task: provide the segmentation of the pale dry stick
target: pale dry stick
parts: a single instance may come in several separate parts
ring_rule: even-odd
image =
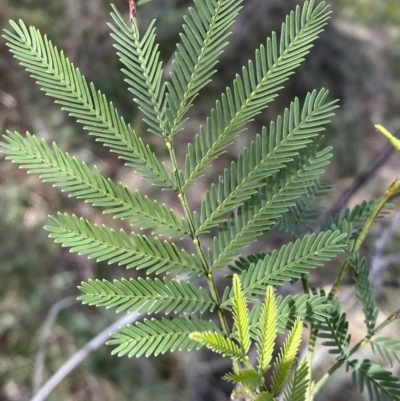
[[[86,345],[79,350],[66,361],[54,374],[38,391],[31,399],[31,401],[45,401],[48,396],[61,381],[85,359],[88,355],[106,342],[109,336],[110,332],[118,331],[121,326],[125,326],[133,323],[138,319],[139,315],[135,312],[122,316],[119,320],[118,320],[110,325],[100,333],[89,341]]]
[[[36,394],[42,383],[44,366],[44,362],[46,353],[46,348],[51,332],[52,328],[57,317],[61,310],[65,309],[77,301],[75,296],[71,296],[60,300],[53,305],[50,309],[47,315],[41,332],[38,350],[36,356],[34,364],[33,381],[33,394]]]

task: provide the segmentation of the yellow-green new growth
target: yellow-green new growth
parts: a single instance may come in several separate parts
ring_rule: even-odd
[[[244,354],[248,353],[250,346],[249,315],[243,290],[242,289],[239,276],[236,273],[233,278],[233,290],[234,294],[233,301],[233,315],[235,324],[237,331],[237,335],[239,343],[243,350]]]
[[[386,129],[381,125],[377,124],[376,123],[375,127],[378,131],[379,132],[386,137],[386,138],[392,145],[399,154],[400,152],[400,140],[398,139],[394,136]]]
[[[265,373],[270,367],[270,363],[273,353],[275,341],[277,333],[277,306],[274,294],[274,289],[272,286],[268,286],[266,292],[266,298],[262,308],[260,320],[260,326],[257,334],[258,340],[257,349],[258,347],[258,372],[261,374]]]
[[[209,332],[193,332],[188,335],[190,339],[204,345],[208,348],[215,352],[227,357],[234,359],[241,359],[245,357],[241,348],[239,348],[231,339],[224,337],[221,333],[215,332],[207,331]]]
[[[225,375],[223,378],[229,382],[238,383],[242,386],[246,387],[252,390],[257,390],[264,386],[264,378],[253,369],[249,368],[250,369],[241,369],[236,372],[232,372]]]
[[[303,324],[301,320],[297,319],[285,343],[275,364],[271,390],[272,394],[277,394],[281,390],[287,379],[290,372],[291,367],[294,363],[301,340],[302,336],[303,328]]]

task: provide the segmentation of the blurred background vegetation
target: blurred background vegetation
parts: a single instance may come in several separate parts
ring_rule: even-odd
[[[28,401],[33,392],[84,344],[116,319],[114,312],[84,307],[74,301],[79,283],[90,278],[128,277],[138,273],[91,262],[70,253],[51,242],[43,229],[48,215],[60,210],[72,212],[98,222],[104,220],[87,205],[79,203],[13,166],[0,155],[0,401]],[[355,179],[374,161],[385,147],[385,141],[374,132],[373,123],[382,123],[394,133],[400,130],[400,2],[396,0],[327,0],[333,12],[331,21],[304,64],[290,80],[278,99],[252,125],[219,161],[212,174],[228,164],[251,137],[287,106],[295,95],[302,99],[308,91],[325,86],[333,97],[340,100],[340,107],[326,133],[326,141],[334,147],[334,159],[326,174],[325,180],[335,186],[328,208],[338,202]],[[176,353],[156,358],[132,360],[110,356],[110,348],[103,346],[93,353],[56,388],[48,401],[70,401],[185,400],[227,400],[229,392],[218,378],[228,366],[219,360],[210,360],[210,354]],[[61,48],[86,77],[100,88],[161,158],[167,157],[164,147],[146,132],[139,114],[125,86],[108,28],[110,0],[0,0],[0,28],[7,28],[9,19],[23,19],[27,25],[34,25],[49,36],[55,45]],[[92,165],[96,164],[103,173],[134,188],[154,194],[154,190],[124,167],[115,155],[111,154],[47,98],[17,64],[0,38],[0,133],[6,130],[29,131],[51,142],[55,141],[65,150]],[[246,0],[230,37],[231,46],[226,49],[212,84],[203,90],[184,133],[180,136],[182,156],[199,123],[203,122],[215,99],[254,53],[254,49],[274,30],[278,31],[285,16],[300,0]],[[399,261],[396,257],[400,232],[396,226],[388,227],[384,221],[372,234],[366,253],[376,257],[394,255],[380,272],[382,277],[377,293],[383,312],[400,308],[398,284]],[[157,29],[162,58],[167,72],[171,67],[172,55],[179,36],[183,15],[192,2],[188,0],[154,0],[138,9],[139,23],[144,29],[152,19],[159,17]],[[373,178],[350,198],[350,205],[381,194],[399,172],[400,160],[395,156],[386,157],[384,165],[374,171]],[[351,390],[350,383],[337,374],[318,399],[330,400],[341,399],[341,387],[346,388],[349,400],[363,399]],[[42,327],[51,310],[56,318],[46,341],[42,380],[38,379],[37,362]],[[384,252],[377,248],[375,239],[389,228],[391,235]],[[198,185],[192,195],[194,207],[212,177],[210,171],[203,185]],[[322,268],[313,278],[317,285],[329,285],[329,274]],[[357,340],[358,310],[350,301],[347,310],[354,315],[353,337]],[[113,0],[120,11],[128,12],[127,0]],[[262,248],[280,245],[281,238],[270,238]],[[167,193],[160,193],[159,197],[173,208]]]

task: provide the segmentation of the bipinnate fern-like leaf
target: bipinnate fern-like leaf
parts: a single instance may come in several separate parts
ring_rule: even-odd
[[[146,118],[144,120],[150,127],[149,131],[159,136],[165,137],[167,134],[164,120],[165,108],[165,84],[162,83],[162,70],[159,55],[158,46],[155,42],[155,30],[154,26],[155,20],[150,23],[142,38],[140,37],[136,18],[131,22],[131,26],[128,26],[114,5],[112,5],[113,11],[111,14],[115,24],[108,24],[113,32],[111,35],[116,42],[113,46],[118,50],[117,54],[125,67],[121,70],[128,77],[124,80],[129,84],[129,90],[133,93],[141,111],[145,114]]]
[[[196,230],[198,234],[207,230],[223,221],[222,216],[240,205],[258,190],[261,182],[284,167],[289,162],[293,161],[293,157],[298,155],[298,151],[306,147],[319,132],[323,130],[330,117],[335,106],[335,102],[325,102],[328,92],[323,88],[319,93],[315,91],[307,94],[302,109],[297,98],[291,103],[290,108],[286,109],[283,116],[279,116],[276,122],[271,122],[269,133],[264,127],[262,133],[251,143],[249,151],[246,147],[239,155],[237,164],[232,162],[230,169],[225,169],[224,175],[219,177],[218,187],[212,184],[202,203],[200,215],[194,214]]]
[[[127,219],[133,225],[139,226],[143,229],[153,228],[153,233],[173,237],[177,236],[184,237],[188,235],[189,229],[187,221],[178,219],[173,211],[146,196],[142,196],[138,191],[132,192],[125,186],[121,184],[117,185],[102,175],[95,167],[92,171],[84,162],[80,162],[74,157],[62,152],[54,142],[51,149],[44,140],[39,141],[36,137],[28,133],[24,139],[19,133],[8,132],[4,137],[7,142],[0,143],[0,152],[7,154],[6,158],[26,169],[31,173],[38,174],[44,182],[51,182],[54,186],[59,187],[68,192],[70,196],[85,200],[95,206],[104,208],[104,213],[113,213],[114,218]]]
[[[317,145],[301,154],[293,163],[293,171],[289,168],[282,169],[276,176],[272,177],[266,188],[261,188],[260,193],[255,195],[242,206],[220,227],[218,236],[213,239],[213,246],[209,253],[210,264],[212,269],[221,268],[231,261],[234,256],[242,249],[254,241],[263,233],[269,229],[295,202],[297,198],[303,195],[309,185],[323,173],[322,167],[328,164],[330,147],[319,151]]]
[[[357,256],[356,258],[353,258],[352,264],[356,271],[356,274],[354,275],[354,279],[356,283],[356,295],[357,299],[361,302],[365,318],[364,321],[368,331],[368,334],[371,334],[375,327],[378,314],[378,311],[376,307],[374,298],[375,292],[373,287],[369,281],[369,268],[368,270],[366,259],[362,258],[360,262]]]
[[[306,396],[309,383],[308,375],[309,369],[308,365],[306,360],[303,360],[296,368],[293,375],[284,391],[284,401],[306,401]]]
[[[282,285],[287,279],[300,278],[302,274],[306,274],[311,269],[321,266],[324,262],[332,259],[346,248],[344,241],[346,235],[338,231],[333,232],[332,231],[322,232],[317,235],[313,234],[309,235],[283,246],[280,250],[275,250],[270,254],[266,255],[265,258],[252,265],[240,275],[243,290],[249,294],[264,294],[268,285]]]
[[[112,284],[109,280],[90,280],[87,282],[83,282],[79,288],[84,294],[77,298],[83,303],[100,307],[115,308],[117,313],[122,311],[152,314],[164,311],[165,314],[188,314],[203,313],[206,311],[211,311],[215,308],[215,304],[205,290],[201,287],[197,288],[191,284],[182,280],[178,281],[165,278],[163,280],[146,278],[147,279],[139,278],[138,280],[132,279],[128,279],[114,280]]]
[[[201,265],[197,258],[188,254],[184,250],[180,250],[174,245],[166,241],[162,242],[156,237],[154,243],[144,236],[133,233],[129,236],[122,228],[118,233],[108,227],[95,225],[84,219],[73,215],[59,213],[57,219],[51,218],[56,225],[48,225],[44,228],[50,232],[49,236],[62,245],[70,248],[70,252],[77,252],[100,261],[106,261],[110,264],[117,263],[128,268],[145,269],[147,274],[154,273],[159,274],[176,272],[201,273]]]
[[[318,36],[329,17],[324,1],[314,7],[314,0],[305,2],[302,9],[298,8],[287,17],[286,22],[282,24],[279,44],[275,32],[267,41],[266,46],[261,46],[256,52],[254,62],[250,60],[247,66],[242,68],[242,75],[237,75],[233,83],[233,89],[228,88],[211,112],[211,116],[207,121],[206,128],[202,127],[196,137],[194,146],[189,144],[186,158],[185,171],[182,175],[183,189],[187,188],[193,184],[210,162],[219,156],[224,150],[244,128],[245,124],[262,111],[276,96],[282,85],[299,65],[311,47],[313,42]]]
[[[264,303],[263,303],[261,312],[257,339],[258,361],[258,373],[263,374],[269,369],[274,349],[275,342],[278,330],[277,329],[277,306],[275,298],[274,289],[272,286],[268,286],[266,292],[266,298]]]
[[[291,368],[295,360],[301,340],[302,336],[303,328],[303,324],[301,320],[297,319],[276,361],[274,365],[274,370],[272,378],[271,391],[273,394],[277,394],[281,390],[287,379]]]
[[[247,306],[246,301],[241,285],[240,280],[238,275],[233,275],[233,305],[232,307],[233,317],[237,334],[237,339],[245,355],[249,351],[250,345],[249,320],[249,314]]]
[[[337,358],[342,359],[347,357],[350,340],[350,336],[348,333],[348,322],[345,313],[341,313],[341,307],[339,302],[335,301],[330,312],[329,317],[326,318],[324,322],[318,322],[317,326],[318,330],[318,337],[319,337],[325,340],[321,344],[329,348],[329,353],[338,355]]]
[[[400,342],[397,340],[393,340],[388,337],[379,337],[370,341],[374,353],[380,355],[383,361],[387,361],[393,367],[393,359],[400,363]]]
[[[391,372],[386,371],[378,365],[372,363],[368,360],[363,359],[361,360],[357,360],[347,361],[347,369],[351,369],[352,373],[353,382],[357,382],[361,393],[363,393],[365,388],[367,389],[369,399],[372,401],[393,401],[400,400],[400,382],[399,378],[394,376]]]
[[[112,339],[107,342],[107,344],[116,346],[111,353],[120,356],[126,355],[138,357],[142,355],[148,356],[153,355],[163,354],[169,351],[188,349],[199,348],[201,344],[193,339],[189,338],[189,334],[195,332],[204,332],[209,331],[216,332],[219,330],[212,321],[208,321],[201,319],[186,319],[182,317],[168,319],[166,318],[146,320],[145,318],[143,322],[138,322],[134,325],[130,325],[121,328],[119,333],[113,333],[110,335]]]
[[[217,332],[209,331],[203,332],[192,332],[189,336],[190,339],[200,344],[205,346],[213,351],[222,355],[222,356],[229,357],[233,359],[242,359],[245,357],[245,353],[243,352],[243,348],[238,346],[237,344],[230,339]]]
[[[237,371],[229,373],[224,376],[224,379],[230,382],[242,385],[248,387],[253,390],[257,390],[264,385],[264,380],[262,376],[258,372],[253,369],[241,369]]]
[[[93,84],[89,85],[79,71],[55,46],[34,27],[27,29],[24,23],[20,20],[19,25],[13,21],[9,21],[14,32],[6,30],[4,36],[11,51],[31,75],[46,94],[56,99],[56,103],[61,104],[62,108],[84,125],[84,129],[86,129],[113,152],[117,153],[121,159],[125,160],[127,165],[132,167],[154,185],[158,185],[167,188],[175,188],[164,165],[159,162],[149,147],[144,145],[142,141],[119,114],[112,104],[108,102],[103,94],[95,89]]]
[[[181,43],[177,45],[177,50],[173,64],[174,69],[171,73],[171,83],[167,84],[168,90],[167,94],[168,108],[166,112],[166,118],[168,122],[168,135],[171,139],[181,128],[187,110],[192,106],[192,102],[202,88],[209,83],[212,75],[216,72],[214,68],[223,49],[227,44],[226,38],[230,35],[229,29],[232,25],[241,7],[242,0],[194,0],[195,8],[189,7],[189,15],[184,16],[183,33],[180,34]]]

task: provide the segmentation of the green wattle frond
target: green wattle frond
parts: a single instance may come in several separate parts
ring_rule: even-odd
[[[321,344],[329,348],[329,353],[337,355],[338,360],[347,356],[350,340],[350,336],[348,333],[348,322],[345,313],[341,314],[341,307],[339,302],[335,301],[331,310],[328,318],[326,318],[324,322],[319,322],[316,326],[318,330],[318,337],[325,340]]]
[[[245,356],[242,349],[231,340],[225,337],[221,334],[217,332],[209,331],[203,332],[194,332],[189,335],[190,339],[199,343],[200,344],[205,346],[213,351],[222,355],[222,356],[229,357],[235,359],[243,359]]]
[[[128,357],[145,355],[146,356],[162,354],[171,351],[187,349],[200,348],[201,344],[189,338],[190,333],[196,332],[213,331],[219,330],[212,321],[206,321],[202,319],[187,319],[180,317],[178,318],[172,318],[150,319],[152,320],[145,319],[141,322],[121,328],[119,333],[113,333],[110,335],[112,339],[107,342],[107,345],[113,345],[117,347],[111,353],[119,356],[128,355]]]
[[[336,107],[334,102],[325,103],[328,92],[324,89],[317,93],[316,91],[307,94],[302,110],[298,98],[290,104],[290,108],[285,110],[283,117],[279,116],[276,122],[271,123],[269,133],[264,127],[261,136],[257,135],[256,140],[251,143],[249,151],[246,147],[239,155],[237,164],[232,162],[231,169],[225,169],[224,175],[220,176],[218,187],[213,184],[202,202],[200,216],[194,215],[197,235],[217,225],[224,220],[221,216],[241,205],[255,193],[261,185],[261,181],[269,177],[284,167],[288,163],[293,161],[293,157],[298,155],[298,151],[306,147],[318,133],[324,130],[324,125],[329,122],[329,117],[333,115],[332,110]]]
[[[234,321],[237,334],[238,341],[243,350],[245,355],[249,351],[250,345],[249,321],[248,310],[245,297],[241,287],[239,276],[235,274],[233,277],[233,304],[232,308]]]
[[[86,255],[90,258],[94,258],[98,261],[106,261],[110,264],[115,263],[131,268],[140,269],[146,269],[147,274],[156,273],[156,274],[177,272],[194,273],[201,273],[200,263],[196,257],[188,254],[184,250],[180,250],[174,245],[166,241],[162,242],[156,237],[153,244],[147,237],[132,233],[128,235],[122,228],[118,233],[104,226],[93,225],[86,220],[73,215],[71,216],[59,213],[57,219],[51,218],[56,225],[48,225],[44,228],[50,232],[49,236],[65,247],[69,247],[71,252],[77,252],[82,255]]]
[[[319,151],[316,145],[315,148],[308,149],[297,159],[293,162],[293,166],[289,166],[267,180],[267,187],[261,189],[260,194],[256,194],[248,201],[220,228],[218,236],[213,239],[213,247],[210,253],[210,264],[212,269],[221,268],[231,261],[239,251],[257,239],[257,237],[266,231],[294,204],[296,199],[303,195],[308,187],[323,173],[322,167],[329,163],[330,156],[330,147]]]
[[[268,286],[266,292],[266,298],[264,304],[263,302],[259,325],[257,346],[258,352],[258,373],[263,374],[270,368],[270,362],[272,358],[277,334],[277,321],[278,317],[277,312],[277,306],[275,298],[274,289],[272,286]]]
[[[235,372],[229,373],[224,376],[224,379],[230,382],[242,385],[248,387],[253,390],[257,390],[264,385],[264,378],[258,373],[253,369],[242,369]]]
[[[393,358],[400,364],[400,340],[393,340],[388,337],[380,337],[370,341],[374,353],[380,355],[383,361],[387,361],[393,367]]]
[[[179,221],[174,212],[156,201],[150,200],[147,196],[142,197],[138,191],[132,192],[125,186],[121,184],[116,185],[111,180],[104,177],[95,167],[92,171],[84,162],[79,162],[67,153],[63,153],[54,142],[50,149],[44,140],[40,141],[28,133],[25,140],[19,133],[8,132],[4,137],[7,143],[0,143],[0,152],[5,153],[8,159],[15,163],[19,163],[22,168],[28,169],[28,173],[38,174],[44,182],[52,182],[53,186],[60,187],[71,196],[82,199],[95,206],[104,208],[104,213],[113,213],[114,218],[128,220],[133,225],[139,226],[143,229],[152,228],[154,234],[165,235],[171,237],[186,237],[189,233],[189,227],[185,220]]]
[[[274,371],[272,379],[271,392],[274,394],[276,394],[281,390],[287,379],[291,368],[295,360],[302,337],[303,328],[303,324],[301,320],[297,319],[290,334],[289,335],[278,357],[274,366]]]
[[[158,44],[155,44],[155,30],[154,26],[155,20],[151,22],[142,38],[140,37],[136,18],[131,22],[131,26],[128,26],[114,5],[111,5],[114,11],[111,15],[116,25],[108,24],[114,33],[110,34],[117,43],[113,46],[118,50],[117,54],[125,67],[122,70],[127,77],[125,81],[130,85],[129,90],[133,93],[141,111],[145,114],[146,118],[144,120],[150,127],[150,132],[162,137],[166,136],[164,117],[165,109],[165,84],[162,84],[162,64],[159,60]]]
[[[361,393],[363,393],[365,388],[367,389],[369,399],[372,401],[400,400],[400,382],[399,378],[392,375],[392,373],[384,370],[378,365],[372,363],[368,360],[353,360],[347,362],[347,369],[351,369],[352,373],[353,382],[357,382]]]
[[[308,376],[309,368],[306,360],[303,360],[296,368],[294,374],[292,378],[289,382],[284,392],[284,401],[306,401],[306,396],[309,383]]]
[[[378,311],[376,307],[374,296],[375,296],[375,292],[374,288],[369,281],[369,269],[365,258],[361,258],[361,262],[357,256],[354,261],[354,259],[350,262],[355,270],[354,279],[356,283],[356,297],[361,303],[365,318],[364,322],[365,322],[368,332],[368,334],[371,334],[375,327],[378,314]]]
[[[42,37],[39,31],[33,27],[27,29],[24,23],[20,20],[19,25],[13,21],[9,21],[15,32],[5,31],[4,36],[11,51],[14,55],[42,88],[48,96],[55,98],[57,103],[80,123],[93,135],[113,152],[118,153],[119,157],[124,160],[128,166],[132,166],[145,179],[149,180],[152,184],[174,189],[174,186],[163,164],[160,164],[149,147],[144,145],[142,141],[118,113],[112,104],[108,102],[103,94],[95,89],[93,84],[89,85],[79,71],[46,37]]]
[[[276,286],[281,285],[288,280],[295,278],[300,278],[302,274],[306,274],[309,270],[323,265],[325,261],[328,261],[336,257],[338,253],[343,252],[346,247],[344,240],[346,236],[338,231],[332,232],[329,231],[320,233],[316,236],[315,234],[307,235],[303,238],[283,246],[280,250],[275,250],[257,263],[252,265],[241,273],[240,278],[242,285],[244,291],[249,294],[257,294],[264,295],[268,285]]]
[[[189,7],[190,15],[184,16],[183,31],[180,35],[182,42],[177,45],[177,51],[173,65],[174,70],[171,74],[171,81],[168,85],[168,108],[166,114],[169,124],[169,137],[172,138],[181,128],[186,113],[200,90],[211,81],[211,76],[216,72],[214,68],[218,61],[218,57],[222,52],[227,43],[226,39],[229,35],[229,29],[232,25],[241,7],[242,0],[194,0],[195,8]]]
[[[278,90],[282,88],[282,85],[299,65],[312,46],[312,42],[318,37],[329,16],[324,1],[314,8],[314,1],[305,2],[302,11],[299,6],[290,15],[282,25],[280,43],[274,32],[265,45],[256,50],[255,61],[249,61],[248,66],[242,68],[242,75],[237,75],[233,83],[233,89],[228,88],[216,105],[207,121],[206,128],[202,127],[196,137],[194,146],[189,144],[185,167],[183,189],[187,188],[193,184],[207,166],[223,152],[244,129],[245,125],[256,115],[260,113],[277,95]]]
[[[127,279],[115,280],[112,283],[107,280],[90,280],[87,282],[83,282],[79,288],[84,294],[77,298],[83,303],[100,307],[113,308],[117,308],[116,312],[118,313],[122,311],[144,313],[150,314],[159,313],[162,311],[166,314],[174,313],[187,314],[203,313],[214,309],[215,305],[206,291],[202,288],[197,288],[188,282],[172,280],[165,278],[163,280],[146,278],[147,279],[140,278],[137,280],[133,279],[125,280]]]

